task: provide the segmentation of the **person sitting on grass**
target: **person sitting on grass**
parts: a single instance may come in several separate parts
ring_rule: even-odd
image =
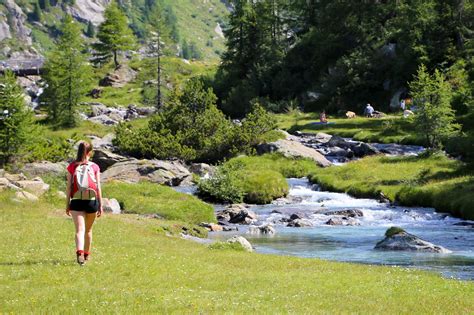
[[[87,142],[83,141],[79,145],[76,160],[68,165],[66,192],[67,199],[66,208],[66,215],[72,216],[75,227],[76,259],[79,265],[83,265],[90,257],[92,238],[92,227],[96,217],[100,217],[103,213],[102,202],[102,197],[100,181],[100,169],[98,165],[89,160],[92,153],[92,145]]]
[[[365,110],[364,111],[364,115],[367,117],[373,117],[374,109],[369,102],[366,106]]]
[[[325,124],[328,123],[328,120],[326,116],[325,110],[323,110],[320,114],[320,122]]]

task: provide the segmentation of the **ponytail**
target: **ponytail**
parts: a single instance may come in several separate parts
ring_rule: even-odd
[[[81,141],[78,147],[77,157],[76,158],[76,162],[81,163],[85,161],[87,157],[87,156],[92,150],[92,144],[89,143],[85,141]]]

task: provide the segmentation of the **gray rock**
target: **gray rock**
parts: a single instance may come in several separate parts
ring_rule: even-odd
[[[335,135],[331,137],[331,138],[327,143],[328,146],[333,147],[346,148],[344,149],[350,148],[352,144],[341,137]]]
[[[263,234],[272,235],[276,233],[276,231],[272,225],[268,224],[264,225],[258,226],[249,226],[249,228],[248,233],[253,234]]]
[[[65,7],[74,18],[84,23],[91,22],[96,26],[104,21],[103,13],[109,2],[108,0],[75,0],[73,6],[67,6]]]
[[[308,147],[296,141],[286,140],[281,139],[275,142],[262,144],[257,147],[257,153],[260,154],[275,152],[278,152],[282,154],[287,157],[299,157],[308,158],[313,160],[319,165],[323,167],[331,166],[331,162],[326,159],[323,155],[314,149]]]
[[[405,232],[407,231],[400,230],[399,232],[392,235],[387,236],[381,241],[376,244],[375,249],[381,250],[404,251],[416,251],[420,252],[441,253],[450,253],[451,251],[441,246],[435,245],[429,242],[423,240],[412,234]]]
[[[87,119],[90,121],[94,123],[96,123],[104,125],[117,125],[119,122],[110,118],[109,116],[105,115],[101,115]]]
[[[343,220],[340,218],[332,218],[330,219],[324,224],[328,225],[337,226],[344,225]]]
[[[376,148],[369,144],[361,142],[355,145],[351,146],[351,149],[356,157],[364,157],[370,155],[374,155],[380,153]]]
[[[4,38],[12,38],[13,35],[16,40],[28,46],[32,44],[31,29],[28,28],[26,23],[27,17],[20,7],[16,4],[14,0],[4,0],[3,3],[7,12],[4,12],[9,16],[8,31],[5,25],[3,28],[4,30],[0,36]]]
[[[253,250],[252,246],[248,240],[241,236],[233,236],[233,237],[227,240],[226,242],[230,244],[235,243],[239,243],[245,250],[249,252],[253,252]]]
[[[14,182],[14,184],[22,189],[26,190],[37,196],[41,196],[42,195],[47,191],[48,191],[50,186],[42,181],[39,177],[34,180],[23,180]]]
[[[136,183],[143,180],[155,183],[164,184],[171,186],[177,186],[192,175],[187,169],[187,168],[177,161],[145,160],[128,160],[130,161],[119,162],[113,165],[102,174],[102,178],[104,182],[115,180],[132,183]]]
[[[286,225],[289,227],[312,227],[313,225],[310,220],[304,219],[296,219],[291,221]]]
[[[119,214],[121,213],[121,209],[120,204],[116,199],[112,199],[104,198],[102,200],[103,204],[103,208],[104,212],[106,212],[114,214]]]
[[[91,143],[93,146],[94,150],[99,149],[107,149],[111,150],[113,147],[113,146],[112,142],[115,137],[116,136],[112,133],[110,133],[101,138],[94,136],[89,136],[90,139],[91,137]]]
[[[107,113],[108,111],[107,107],[104,104],[100,103],[91,103],[91,113],[90,117],[96,117]]]
[[[130,159],[123,156],[113,153],[108,150],[104,149],[94,149],[94,154],[92,158],[92,161],[97,164],[102,172],[106,171],[109,168],[115,164],[121,162],[127,161]]]
[[[293,213],[292,215],[291,213],[290,220],[304,219],[303,218],[305,217],[304,214],[300,213]]]
[[[257,215],[252,211],[248,210],[245,205],[239,204],[234,204],[229,206],[225,209],[223,211],[219,211],[216,215],[218,221],[226,221],[230,223],[239,224],[250,224],[257,220]]]
[[[41,162],[28,163],[23,166],[22,171],[26,174],[33,176],[54,175],[58,176],[65,175],[66,171],[67,163],[64,162],[54,163],[47,161]]]
[[[356,217],[363,217],[363,213],[361,210],[357,209],[347,209],[343,210],[330,211],[323,213],[326,215],[338,216],[351,217],[355,218]]]
[[[155,112],[155,108],[153,107],[136,107],[136,112],[141,116],[149,116],[154,114]]]
[[[313,139],[318,142],[323,144],[328,143],[331,139],[332,137],[333,136],[326,133],[317,133],[314,137]]]
[[[128,65],[122,64],[117,67],[114,71],[106,75],[106,77],[99,82],[101,86],[124,87],[128,83],[134,80],[137,76],[137,72],[129,67]]]
[[[198,175],[202,177],[207,175],[212,177],[215,172],[215,167],[205,163],[193,163],[189,168],[191,172]]]
[[[35,195],[26,191],[17,191],[15,194],[16,199],[20,200],[33,201],[31,202],[37,201],[40,199]]]

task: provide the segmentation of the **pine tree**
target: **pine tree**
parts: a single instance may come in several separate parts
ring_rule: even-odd
[[[442,145],[442,141],[448,137],[453,135],[459,130],[460,126],[454,123],[455,119],[454,111],[451,107],[450,103],[452,96],[451,86],[446,82],[443,74],[436,69],[434,75],[430,75],[427,71],[426,66],[421,65],[414,80],[409,84],[416,108],[416,114],[414,122],[419,131],[425,136],[429,147],[435,149],[440,149]]]
[[[33,112],[29,110],[25,104],[21,87],[17,84],[15,76],[12,72],[7,72],[0,77],[0,166],[10,162],[12,158],[21,152],[30,137],[31,131],[33,124]]]
[[[86,36],[91,37],[89,38],[94,38],[96,34],[95,27],[91,21],[89,21],[87,25]]]
[[[37,0],[34,4],[34,8],[32,14],[32,18],[34,21],[41,22],[42,18],[42,11],[40,5],[38,1]]]
[[[80,101],[90,87],[90,81],[91,69],[87,60],[87,56],[84,52],[85,48],[84,42],[81,36],[81,27],[67,14],[61,26],[61,35],[57,46],[49,55],[45,65],[45,73],[44,78],[47,84],[47,88],[44,95],[49,106],[48,111],[49,117],[52,122],[58,126],[73,126],[76,122],[76,111]]]
[[[103,60],[109,60],[112,56],[116,68],[119,64],[118,55],[122,52],[133,48],[135,43],[135,38],[131,30],[128,25],[127,18],[125,14],[116,2],[112,2],[107,8],[104,13],[105,20],[99,27],[97,37],[100,42],[95,45],[95,47],[99,53],[99,58]]]

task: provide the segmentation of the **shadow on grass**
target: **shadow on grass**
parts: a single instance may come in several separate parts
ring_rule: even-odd
[[[24,266],[45,265],[54,265],[52,266],[65,265],[76,264],[75,260],[73,259],[57,259],[53,260],[49,259],[44,259],[46,260],[31,260],[16,262],[0,262],[0,266]]]

